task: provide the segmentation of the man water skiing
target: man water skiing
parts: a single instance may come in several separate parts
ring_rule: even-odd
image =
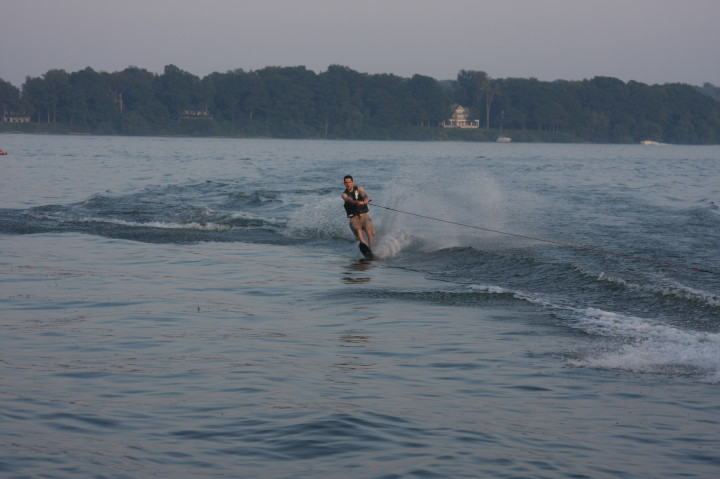
[[[354,181],[352,175],[345,175],[344,180],[345,190],[342,194],[345,210],[349,219],[349,225],[354,234],[360,242],[359,247],[363,254],[367,258],[371,258],[374,245],[374,236],[375,232],[372,220],[368,213],[369,210],[367,205],[372,201],[368,196],[363,187],[354,185]],[[364,233],[367,237],[367,241],[365,240]]]

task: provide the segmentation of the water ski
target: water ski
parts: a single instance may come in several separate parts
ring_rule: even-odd
[[[361,252],[366,259],[372,259],[373,255],[372,251],[369,246],[364,243],[360,242],[359,244],[359,248]]]

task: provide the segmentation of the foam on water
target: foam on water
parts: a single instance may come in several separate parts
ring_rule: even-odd
[[[720,307],[720,295],[704,291],[681,284],[675,281],[667,280],[659,284],[656,277],[654,283],[625,280],[601,273],[597,277],[598,281],[605,282],[621,286],[630,290],[638,290],[666,296],[670,296],[681,299],[703,303],[714,308]]]
[[[414,249],[424,252],[460,247],[472,247],[485,248],[490,244],[498,245],[498,234],[483,229],[503,230],[508,228],[508,223],[512,218],[532,216],[533,202],[530,194],[523,192],[506,193],[491,173],[485,172],[480,164],[470,169],[462,168],[446,170],[441,174],[416,168],[403,168],[396,171],[396,178],[391,181],[392,188],[382,193],[382,204],[373,210],[373,215],[382,219],[379,235],[379,252],[386,257],[392,257],[407,249]],[[518,242],[515,238],[504,237],[500,241],[504,247]]]
[[[353,236],[347,224],[339,192],[337,197],[328,197],[322,198],[310,204],[306,204],[290,214],[285,230],[280,233],[289,237],[316,240],[341,238],[350,240]]]
[[[202,223],[194,222],[182,223],[159,221],[137,222],[116,219],[94,218],[80,218],[72,221],[91,223],[106,223],[124,226],[137,227],[147,227],[163,229],[187,229],[203,231],[229,231],[241,228],[232,227],[227,225],[214,223]]]
[[[576,327],[588,333],[621,340],[619,344],[609,349],[590,353],[583,359],[571,361],[574,365],[580,366],[627,370],[638,372],[647,372],[700,371],[706,381],[713,382],[720,380],[720,334],[680,329],[661,322],[588,308],[578,319]]]
[[[593,336],[598,336],[608,339],[600,347],[584,353],[582,358],[568,361],[573,366],[624,370],[647,373],[683,374],[688,373],[699,374],[705,382],[716,383],[720,381],[720,334],[680,328],[659,320],[654,320],[591,308],[579,309],[566,300],[490,285],[469,285],[468,289],[477,293],[495,295],[509,295],[516,299],[554,311],[561,317],[566,317],[568,326]]]

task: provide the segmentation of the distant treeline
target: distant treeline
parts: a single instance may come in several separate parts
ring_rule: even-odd
[[[254,71],[236,70],[200,78],[171,64],[159,75],[134,66],[115,73],[98,72],[90,68],[71,73],[53,68],[40,77],[28,77],[20,89],[0,79],[0,113],[4,119],[0,131],[10,131],[145,135],[178,135],[301,138],[422,140],[494,140],[500,133],[519,141],[634,143],[644,140],[686,144],[720,144],[720,90],[709,83],[700,88],[684,84],[650,85],[603,76],[581,81],[544,81],[516,78],[492,79],[483,71],[461,70],[454,80],[441,81],[422,75],[405,78],[390,74],[365,74],[337,64],[318,74],[303,67],[268,67]],[[471,119],[480,119],[480,129],[444,129],[441,124],[452,116],[454,104],[469,108]]]

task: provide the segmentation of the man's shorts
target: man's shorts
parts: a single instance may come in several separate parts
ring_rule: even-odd
[[[349,219],[350,228],[354,231],[362,230],[369,231],[373,234],[375,233],[374,226],[371,217],[366,213],[362,213],[354,216]]]

